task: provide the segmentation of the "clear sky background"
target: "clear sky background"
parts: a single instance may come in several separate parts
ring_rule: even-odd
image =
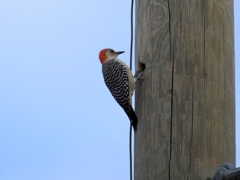
[[[117,1],[107,0],[103,1],[63,0],[0,0],[0,180],[7,180],[97,180],[121,180],[129,178],[129,160],[128,143],[129,123],[125,114],[112,97],[104,84],[98,54],[101,49],[107,47],[127,51],[120,58],[129,63],[130,15],[130,0]],[[240,107],[240,62],[240,0],[235,0],[235,51],[236,85],[236,129],[240,129],[239,117]],[[240,166],[240,134],[237,130],[237,166]]]

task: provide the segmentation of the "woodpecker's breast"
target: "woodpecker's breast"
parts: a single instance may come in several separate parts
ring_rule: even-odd
[[[102,70],[104,78],[105,83],[108,88],[115,99],[124,109],[129,107],[130,102],[129,93],[129,84],[128,73],[126,68],[122,63],[117,60],[112,59],[105,62],[102,66]]]

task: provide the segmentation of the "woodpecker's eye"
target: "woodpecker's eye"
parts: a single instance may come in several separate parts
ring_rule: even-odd
[[[114,53],[114,51],[112,50],[109,52]]]

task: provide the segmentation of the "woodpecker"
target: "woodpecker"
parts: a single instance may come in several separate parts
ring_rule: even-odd
[[[136,115],[132,107],[132,97],[134,89],[134,78],[132,73],[129,67],[122,61],[118,59],[117,60],[118,55],[124,53],[124,51],[115,52],[113,49],[106,48],[106,49],[101,50],[99,54],[99,58],[102,65],[102,71],[105,83],[112,95],[118,103],[123,109],[127,115],[133,127],[135,132],[136,132],[137,128],[137,124],[138,120]]]

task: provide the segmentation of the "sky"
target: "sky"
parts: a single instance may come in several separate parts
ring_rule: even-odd
[[[0,130],[0,180],[64,180],[68,179],[75,180],[84,179],[93,180],[97,179],[112,180],[129,179],[129,162],[128,141],[129,125],[125,114],[112,97],[104,84],[101,69],[101,65],[98,59],[98,53],[102,48],[111,47],[117,50],[123,50],[127,51],[120,57],[128,63],[129,56],[130,22],[129,16],[130,12],[130,1],[122,0],[121,3],[110,0],[100,1],[64,0],[0,0]],[[240,124],[238,120],[240,116],[240,75],[238,70],[240,66],[240,52],[240,0],[235,0],[235,48],[236,88],[236,129],[240,129]],[[240,166],[240,132],[236,130],[237,148],[236,166]]]

